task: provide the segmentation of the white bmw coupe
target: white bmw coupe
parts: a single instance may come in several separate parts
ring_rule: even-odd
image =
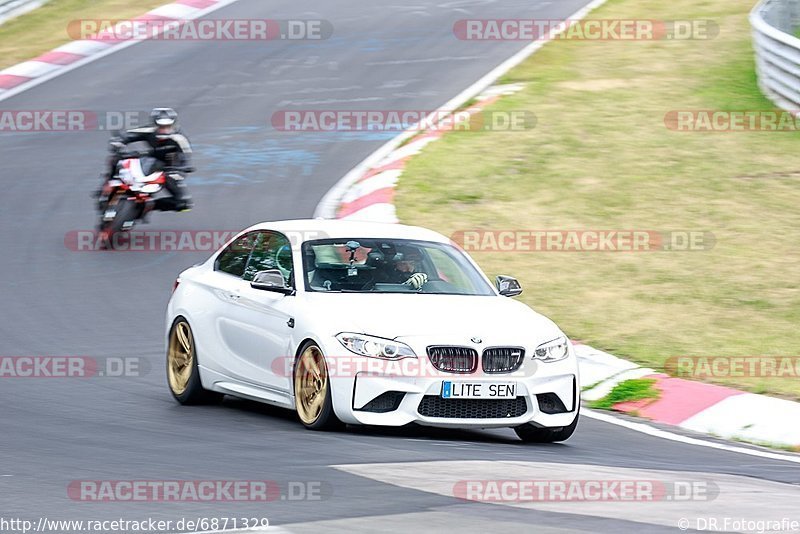
[[[532,442],[564,441],[572,435],[578,422],[580,388],[577,362],[571,342],[553,322],[512,298],[523,291],[515,279],[498,275],[495,287],[465,252],[439,233],[411,226],[325,220],[300,220],[258,224],[239,234],[208,260],[181,273],[168,306],[166,324],[168,385],[173,395],[181,404],[198,404],[231,395],[294,409],[307,429],[328,429],[347,424],[398,426],[411,423],[442,427],[465,428],[513,427],[522,440]]]

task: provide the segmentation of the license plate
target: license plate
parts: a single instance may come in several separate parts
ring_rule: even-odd
[[[516,398],[516,382],[471,382],[449,381],[443,381],[441,398],[484,399],[511,399]]]

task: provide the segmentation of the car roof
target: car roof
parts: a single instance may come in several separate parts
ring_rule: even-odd
[[[322,219],[300,219],[257,223],[245,231],[266,230],[274,230],[286,235],[297,249],[303,242],[320,239],[334,239],[347,238],[351,239],[364,238],[404,239],[450,243],[450,239],[437,232],[420,227],[397,224],[357,221]]]

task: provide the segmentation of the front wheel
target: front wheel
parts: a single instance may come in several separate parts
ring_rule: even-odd
[[[126,198],[121,198],[115,204],[107,206],[106,210],[112,209],[116,211],[114,218],[110,221],[105,221],[104,217],[105,213],[101,214],[100,233],[100,240],[104,247],[112,250],[116,244],[116,239],[123,231],[131,228],[134,221],[141,215],[139,206],[131,200]]]
[[[574,432],[577,426],[579,417],[579,408],[574,421],[568,426],[553,429],[537,427],[531,424],[522,425],[514,428],[515,432],[522,441],[528,443],[546,443],[561,442],[570,438]]]
[[[312,430],[329,430],[339,428],[343,426],[333,411],[331,389],[327,366],[321,350],[314,342],[308,342],[301,350],[294,369],[294,382],[295,404],[299,418],[305,427]]]
[[[190,325],[184,318],[180,317],[174,322],[169,335],[167,358],[167,375],[169,388],[174,398],[180,403],[185,405],[202,404],[215,402],[221,399],[222,395],[216,392],[205,390],[202,385],[199,373],[197,355],[195,342]]]

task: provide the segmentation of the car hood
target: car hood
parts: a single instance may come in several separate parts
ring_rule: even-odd
[[[332,327],[331,333],[350,332],[367,334],[391,339],[415,336],[440,337],[460,336],[490,338],[518,339],[534,337],[546,341],[560,335],[560,330],[549,318],[535,312],[526,305],[507,297],[495,296],[434,295],[426,294],[388,294],[308,293],[305,297],[310,308],[317,319]]]

